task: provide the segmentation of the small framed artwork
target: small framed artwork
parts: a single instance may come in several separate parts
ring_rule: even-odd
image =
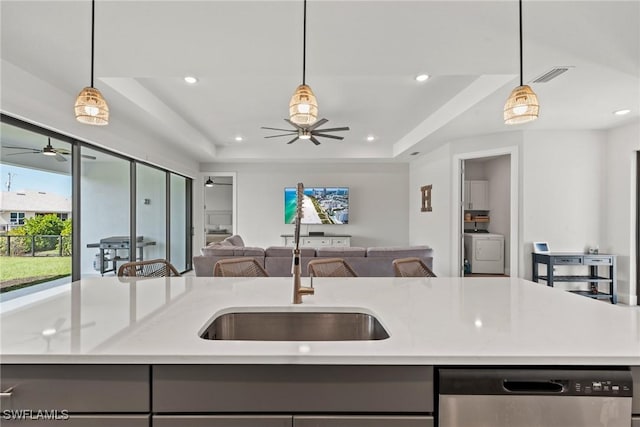
[[[550,250],[549,246],[547,242],[533,242],[533,245],[534,253],[541,253],[546,254],[550,253]]]
[[[432,185],[428,185],[420,187],[422,197],[422,201],[421,212],[432,212],[431,199],[431,197]]]

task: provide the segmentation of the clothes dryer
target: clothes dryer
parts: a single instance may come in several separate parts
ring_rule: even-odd
[[[470,265],[471,273],[498,274],[504,274],[504,236],[499,234],[487,233],[464,233],[465,258],[469,261]]]

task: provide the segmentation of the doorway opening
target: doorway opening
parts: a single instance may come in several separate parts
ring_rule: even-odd
[[[204,190],[204,218],[203,222],[204,226],[204,240],[205,246],[211,244],[219,242],[232,235],[237,234],[236,203],[236,174],[232,172],[212,172],[203,174]]]

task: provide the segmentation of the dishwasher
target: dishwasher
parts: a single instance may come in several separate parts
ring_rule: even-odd
[[[631,372],[627,369],[545,369],[525,368],[521,369],[503,368],[492,369],[453,368],[439,370],[438,415],[438,427],[623,427],[631,426],[632,384]]]

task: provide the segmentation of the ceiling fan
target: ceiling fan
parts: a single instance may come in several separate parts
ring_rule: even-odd
[[[71,154],[70,150],[62,148],[54,148],[51,144],[51,140],[52,139],[48,138],[48,142],[46,146],[41,149],[32,148],[16,146],[7,146],[3,145],[2,148],[21,150],[25,150],[25,151],[9,153],[7,156],[27,154],[42,154],[48,156],[55,157],[56,161],[65,162],[68,160],[63,156]],[[81,156],[88,159],[95,160],[96,158],[95,156],[85,155]]]
[[[286,144],[290,144],[299,139],[306,140],[310,140],[316,145],[320,145],[320,141],[318,141],[317,137],[329,138],[333,139],[342,140],[345,138],[341,136],[331,135],[325,132],[349,131],[349,127],[328,128],[322,129],[318,129],[319,127],[328,122],[328,119],[323,118],[310,125],[300,125],[288,119],[283,119],[288,123],[294,127],[294,129],[286,129],[266,127],[260,127],[263,129],[282,131],[287,133],[282,134],[267,136],[264,138],[272,138],[286,136],[296,136]]]
[[[212,177],[208,177],[207,181],[205,183],[205,187],[212,187],[215,185],[225,185],[230,186],[234,184],[230,183],[220,182],[215,182],[210,178]]]

